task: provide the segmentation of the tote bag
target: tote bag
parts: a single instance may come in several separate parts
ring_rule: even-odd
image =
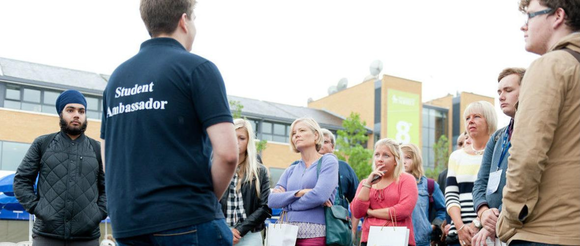
[[[294,246],[296,243],[298,231],[299,226],[292,225],[284,221],[284,218],[286,214],[286,211],[283,211],[281,215],[279,220],[275,223],[268,226],[266,237],[266,246]]]
[[[367,244],[369,246],[407,246],[408,244],[410,230],[406,227],[402,227],[396,226],[396,216],[395,211],[391,215],[391,210],[389,210],[389,213],[393,226],[370,226]]]
[[[326,246],[348,246],[352,245],[351,224],[349,215],[348,210],[341,205],[336,202],[343,197],[340,180],[340,175],[336,178],[338,178],[338,197],[336,195],[334,204],[330,207],[324,207],[326,227]],[[322,157],[321,157],[317,165],[317,179],[318,179],[320,172],[321,167]]]

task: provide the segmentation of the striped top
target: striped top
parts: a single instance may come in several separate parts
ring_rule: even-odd
[[[459,207],[461,211],[461,216],[463,223],[468,224],[472,222],[477,216],[476,212],[474,211],[472,191],[474,183],[477,178],[478,171],[479,171],[482,159],[482,155],[473,155],[469,154],[462,149],[454,151],[450,156],[448,168],[447,185],[445,191],[446,208],[448,212],[451,207]],[[453,222],[451,222],[450,233],[458,233]]]

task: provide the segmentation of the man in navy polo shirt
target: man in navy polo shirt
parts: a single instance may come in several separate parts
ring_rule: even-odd
[[[103,111],[101,135],[105,151],[106,183],[108,206],[115,237],[120,245],[232,245],[233,237],[223,218],[218,202],[233,176],[238,157],[236,138],[223,80],[216,66],[209,61],[190,52],[195,35],[194,18],[194,0],[141,0],[140,9],[142,18],[152,39],[144,42],[136,55],[119,66],[111,76],[103,95]]]

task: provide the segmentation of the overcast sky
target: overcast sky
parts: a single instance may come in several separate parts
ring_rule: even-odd
[[[382,60],[384,67],[381,73],[423,82],[423,101],[463,91],[496,97],[497,77],[502,68],[513,66],[526,67],[538,56],[527,53],[524,49],[523,33],[519,29],[525,20],[518,10],[518,0],[499,0],[481,1],[459,0],[440,1],[422,0],[398,1],[385,0],[377,1],[305,0],[291,1],[263,0],[199,0],[195,10],[197,34],[192,51],[212,61],[219,67],[224,78],[228,94],[238,96],[299,106],[306,106],[308,98],[318,99],[326,96],[328,87],[336,84],[342,78],[347,78],[349,87],[360,83],[369,73],[369,64],[375,60]],[[141,43],[149,38],[140,17],[138,0],[108,0],[92,1],[76,0],[28,1],[0,0],[0,57],[8,58],[110,75],[118,65],[135,54]]]

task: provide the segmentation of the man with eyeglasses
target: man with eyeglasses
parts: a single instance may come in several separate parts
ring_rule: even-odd
[[[580,147],[580,71],[580,0],[521,0],[519,9],[528,16],[528,21],[520,28],[524,32],[525,50],[542,56],[531,64],[522,80],[519,99],[509,154],[506,182],[503,192],[503,203],[497,226],[497,233],[501,240],[512,245],[529,245],[534,242],[540,245],[580,245]]]

